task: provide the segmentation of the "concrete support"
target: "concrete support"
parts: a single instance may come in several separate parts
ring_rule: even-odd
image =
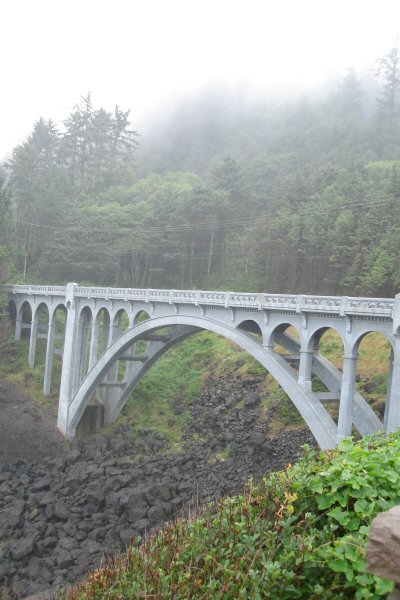
[[[55,332],[55,315],[49,321],[47,337],[46,358],[44,379],[43,392],[46,396],[50,393],[51,387],[51,380],[53,361],[54,350]]]
[[[15,330],[15,336],[16,340],[21,340],[22,324],[22,318],[18,318],[16,319]]]
[[[88,349],[90,329],[90,321],[86,315],[82,312],[76,328],[76,332],[74,368],[73,393],[77,390],[81,382],[86,374]]]
[[[340,398],[339,415],[337,434],[337,440],[338,442],[351,435],[353,419],[353,408],[356,385],[357,355],[345,355],[343,361],[343,370],[341,392]]]
[[[394,350],[394,356],[392,364],[390,380],[390,387],[388,399],[388,403],[385,416],[386,425],[385,430],[389,433],[396,431],[400,426],[400,340],[396,339],[396,346]]]
[[[384,418],[384,430],[387,431],[387,425],[389,413],[390,400],[393,374],[394,358],[393,346],[391,349],[390,363],[389,366],[389,370],[387,378],[387,393],[385,409]]]
[[[76,322],[76,309],[74,299],[74,284],[67,284],[67,291],[66,301],[67,315],[64,343],[63,362],[60,390],[57,425],[60,430],[65,434],[67,434],[69,413],[69,407],[73,393],[73,380],[75,352]]]
[[[92,328],[90,344],[89,361],[88,369],[90,370],[93,366],[97,360],[98,349],[99,337],[99,319],[95,318],[92,322]]]
[[[314,351],[310,350],[300,350],[300,358],[298,378],[298,382],[300,386],[307,392],[312,392],[312,367],[313,361]]]
[[[108,346],[110,334],[111,327],[110,326],[109,315],[105,312],[103,315],[102,327],[101,336],[101,352],[104,352]]]
[[[33,368],[35,364],[35,360],[38,329],[38,312],[36,312],[32,319],[30,334],[29,352],[29,356],[28,360],[30,368]]]

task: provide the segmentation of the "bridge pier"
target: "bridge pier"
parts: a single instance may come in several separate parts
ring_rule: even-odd
[[[340,397],[338,425],[337,432],[337,439],[339,442],[345,438],[351,435],[352,431],[353,419],[354,421],[353,412],[354,398],[356,387],[356,380],[357,362],[358,356],[350,355],[351,356],[345,355],[343,358],[343,371]]]
[[[54,314],[49,317],[46,352],[45,369],[44,379],[43,392],[46,396],[50,393],[51,385],[51,381],[53,361],[54,352],[55,334],[55,316]]]
[[[69,418],[69,408],[73,395],[73,387],[75,379],[74,367],[75,365],[75,360],[76,312],[76,304],[74,298],[74,289],[76,284],[71,283],[66,286],[65,304],[67,312],[65,331],[63,359],[59,399],[57,423],[58,427],[65,435],[67,431]]]
[[[298,382],[301,387],[307,392],[312,392],[312,367],[313,363],[314,351],[307,349],[300,349],[300,357],[298,378]]]
[[[390,378],[390,388],[388,380],[388,399],[385,414],[385,428],[388,433],[396,431],[400,426],[400,340],[396,338],[393,356],[393,361],[391,361]]]
[[[22,318],[18,318],[18,314],[17,316],[15,326],[15,339],[19,341],[21,340],[22,326]]]
[[[33,368],[35,364],[36,349],[38,333],[38,313],[36,310],[32,316],[32,319],[30,332],[30,336],[29,351],[28,358],[29,368]]]

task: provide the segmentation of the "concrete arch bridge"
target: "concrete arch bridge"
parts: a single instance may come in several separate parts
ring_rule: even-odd
[[[57,426],[68,437],[75,437],[78,426],[93,404],[101,408],[102,421],[107,424],[116,420],[130,395],[149,368],[170,348],[188,336],[207,330],[221,335],[243,348],[265,367],[282,387],[303,417],[322,449],[334,447],[344,437],[351,435],[353,426],[363,435],[382,430],[391,432],[400,427],[400,294],[394,299],[384,299],[253,293],[85,287],[70,283],[65,286],[10,285],[1,287],[1,291],[8,293],[11,313],[15,319],[16,339],[25,331],[29,333],[29,365],[34,367],[37,339],[43,336],[47,341],[44,383],[44,393],[49,394],[54,353],[63,354]],[[384,333],[391,345],[391,362],[383,423],[356,389],[356,375],[358,348],[363,337],[371,332]],[[336,329],[343,341],[344,352],[342,372],[319,353],[319,340],[328,328]],[[326,408],[327,402],[338,400],[339,414],[337,424]],[[312,379],[313,373],[322,381],[327,391],[321,392],[313,391]],[[65,325],[60,335],[56,333],[57,315],[63,315]],[[298,339],[290,333],[294,326],[298,332]],[[277,351],[278,344],[286,353]]]

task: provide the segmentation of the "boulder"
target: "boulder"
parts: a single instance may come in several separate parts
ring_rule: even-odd
[[[396,506],[386,512],[378,514],[372,523],[369,536],[367,552],[367,570],[373,574],[383,578],[393,580],[400,585],[400,506]]]

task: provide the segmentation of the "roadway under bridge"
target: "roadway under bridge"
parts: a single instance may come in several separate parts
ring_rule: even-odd
[[[34,367],[37,342],[40,337],[47,339],[44,381],[44,394],[50,393],[54,354],[62,354],[62,367],[57,426],[66,437],[74,437],[81,422],[93,407],[100,408],[101,423],[110,423],[116,420],[131,394],[149,368],[167,351],[186,337],[207,330],[225,337],[245,350],[264,366],[282,387],[303,417],[322,449],[333,448],[340,440],[352,434],[353,426],[363,435],[382,430],[390,433],[400,427],[400,294],[393,299],[317,296],[280,294],[116,288],[83,287],[70,283],[64,286],[7,285],[0,288],[2,292],[8,293],[11,313],[15,320],[15,338],[20,339],[23,331],[29,338],[29,365]],[[384,417],[382,421],[356,389],[356,377],[358,350],[361,341],[370,331],[385,334],[391,345],[391,360]],[[319,345],[322,334],[331,327],[341,335],[344,350],[342,371],[338,369],[319,353]],[[337,423],[327,409],[327,402],[337,401],[339,409]],[[313,391],[313,375],[317,376],[328,391],[321,392]],[[291,334],[292,328],[297,330],[298,338]],[[277,347],[285,348],[285,353],[277,352]]]

